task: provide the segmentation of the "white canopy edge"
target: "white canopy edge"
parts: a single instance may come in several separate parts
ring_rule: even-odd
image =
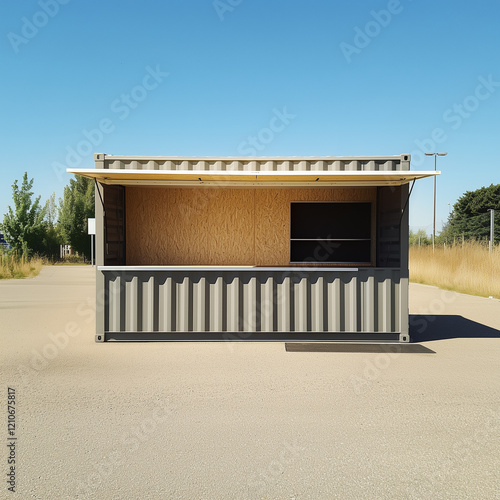
[[[94,179],[103,184],[164,186],[188,186],[203,185],[215,187],[238,186],[280,186],[284,187],[299,186],[370,186],[399,185],[406,184],[414,180],[439,175],[441,171],[294,171],[225,171],[203,170],[171,170],[95,169],[80,169],[68,168],[66,172]]]
[[[287,267],[269,267],[247,266],[97,266],[98,271],[126,272],[133,271],[155,272],[158,271],[201,271],[205,272],[216,271],[261,271],[284,272],[297,272],[310,271],[323,273],[328,272],[356,272],[360,269],[356,267],[309,267],[305,266]]]

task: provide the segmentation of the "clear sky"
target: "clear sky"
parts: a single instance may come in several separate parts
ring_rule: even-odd
[[[447,219],[449,208],[464,192],[500,182],[499,137],[500,97],[500,2],[496,0],[465,1],[461,0],[313,0],[133,0],[1,0],[0,7],[1,108],[0,217],[11,203],[11,184],[26,172],[35,179],[34,191],[46,200],[53,191],[59,198],[71,176],[63,172],[66,166],[93,168],[93,152],[118,155],[231,156],[235,155],[358,156],[412,154],[412,170],[433,170],[434,159],[423,156],[423,151],[448,151],[448,156],[438,159],[438,169],[444,173],[438,180],[437,226]],[[431,234],[433,180],[417,180],[410,204],[411,229],[424,228]],[[285,125],[271,135],[261,133],[279,115]]]

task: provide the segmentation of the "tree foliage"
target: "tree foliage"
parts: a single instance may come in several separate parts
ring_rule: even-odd
[[[441,234],[447,240],[458,238],[481,240],[482,239],[489,239],[490,231],[490,219],[491,215],[488,209],[494,209],[496,214],[495,221],[495,230],[494,239],[495,243],[500,243],[500,184],[495,185],[491,184],[490,186],[481,188],[474,191],[468,191],[463,194],[453,206],[453,210]]]
[[[32,191],[34,179],[28,180],[28,174],[25,172],[20,188],[16,179],[12,185],[14,208],[9,206],[8,211],[4,216],[2,227],[6,241],[13,247],[11,248],[26,257],[35,254],[41,255],[45,253],[44,242],[44,238],[46,231],[46,222],[44,221],[46,209],[40,205],[40,195],[33,201],[33,191]]]
[[[90,240],[87,229],[87,220],[94,217],[94,184],[92,180],[84,177],[79,176],[70,180],[70,184],[64,188],[64,198],[60,200],[59,221],[60,228],[66,244],[71,244],[77,252],[90,258]]]
[[[409,244],[412,245],[420,245],[422,246],[431,244],[431,240],[424,229],[420,229],[416,232],[412,232],[414,231],[410,230],[409,235]]]

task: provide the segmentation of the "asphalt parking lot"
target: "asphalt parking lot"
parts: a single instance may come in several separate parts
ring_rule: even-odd
[[[15,495],[8,491],[10,447],[2,445],[0,498],[44,499],[315,499],[500,499],[500,301],[458,294],[422,285],[410,285],[411,334],[416,343],[399,347],[277,343],[94,343],[94,270],[86,266],[52,266],[33,279],[0,281],[1,380],[5,401],[15,400]],[[8,428],[7,403],[3,407],[4,436]]]

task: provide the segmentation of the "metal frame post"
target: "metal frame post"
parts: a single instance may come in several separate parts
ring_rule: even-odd
[[[435,250],[435,238],[436,218],[436,188],[437,180],[435,175],[434,178],[434,198],[433,219],[433,233],[432,238],[433,254]],[[437,154],[434,154],[435,163],[434,170],[436,173],[437,169]]]

